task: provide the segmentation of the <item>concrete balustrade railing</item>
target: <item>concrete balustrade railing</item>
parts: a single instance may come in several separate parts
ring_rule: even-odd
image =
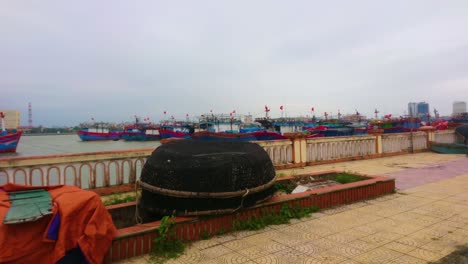
[[[452,143],[456,142],[457,138],[457,136],[454,132],[453,130],[447,130],[443,131],[437,131],[437,132],[432,134],[430,140],[438,143]]]
[[[122,185],[127,184],[133,184],[139,176],[144,163],[154,149],[140,149],[136,150],[129,150],[71,154],[23,157],[0,159],[0,185],[9,182],[33,186],[38,185],[54,185],[61,184],[74,185],[84,189],[90,189]]]
[[[271,141],[253,141],[263,147],[270,157],[270,158],[275,166],[285,165],[293,163],[293,142],[290,140],[275,140]]]
[[[382,149],[383,153],[392,153],[404,151],[412,152],[417,151],[423,150],[428,148],[427,141],[428,141],[427,137],[427,133],[423,132],[414,132],[412,133],[406,133],[388,134],[382,135]]]
[[[135,150],[114,151],[28,157],[0,158],[0,185],[9,182],[28,185],[47,185],[64,184],[73,185],[86,189],[97,189],[101,190],[111,187],[126,186],[128,191],[139,177],[142,168],[147,158],[155,149],[141,149]],[[265,149],[277,169],[342,161],[402,154],[428,150],[429,141],[448,143],[456,141],[456,134],[452,131],[427,131],[421,132],[390,134],[375,133],[363,136],[321,138],[307,139],[305,135],[300,133],[292,133],[287,135],[289,139],[270,141],[253,141]]]
[[[376,136],[355,136],[353,137],[320,138],[307,140],[306,159],[308,163],[328,161],[338,160],[355,157],[364,157],[371,156],[376,154]]]

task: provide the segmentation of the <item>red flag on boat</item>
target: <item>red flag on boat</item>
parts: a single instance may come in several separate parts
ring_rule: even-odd
[[[0,117],[2,118],[6,117],[5,116],[4,112],[0,112]]]
[[[281,105],[280,108],[280,110],[283,110],[283,105]]]
[[[311,111],[314,112],[314,107],[313,108],[312,106]]]
[[[162,112],[164,113],[165,116],[167,112],[166,111]]]

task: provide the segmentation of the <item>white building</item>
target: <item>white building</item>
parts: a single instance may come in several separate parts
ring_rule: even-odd
[[[467,109],[466,102],[459,101],[455,101],[453,104],[453,113],[451,114],[455,115],[467,112]]]
[[[1,113],[2,111],[5,115],[4,121],[5,123],[5,128],[8,129],[17,129],[20,125],[20,111],[16,110],[0,110]],[[1,127],[0,129],[1,131]]]

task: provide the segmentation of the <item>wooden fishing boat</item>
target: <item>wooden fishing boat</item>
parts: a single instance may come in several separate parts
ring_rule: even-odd
[[[77,134],[82,141],[94,141],[107,140],[111,140],[115,141],[121,139],[123,132],[124,131],[110,131],[106,129],[99,130],[87,128],[83,128],[78,131],[77,130]]]
[[[18,132],[13,133],[7,132],[3,133],[2,131],[0,134],[0,153],[12,152],[16,152],[16,149],[18,145],[22,132],[20,131]]]
[[[1,129],[0,132],[0,153],[12,152],[16,152],[16,149],[18,145],[22,133],[21,131],[15,132],[11,132],[6,130],[5,126],[5,122],[4,120],[5,114],[2,112],[0,112]]]
[[[136,124],[134,125],[126,126],[122,135],[122,139],[126,141],[152,141],[159,140],[161,137],[159,129],[159,126],[154,125]]]

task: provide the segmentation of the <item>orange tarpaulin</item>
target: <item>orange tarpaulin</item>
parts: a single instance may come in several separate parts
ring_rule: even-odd
[[[65,186],[35,187],[12,184],[0,185],[0,263],[55,263],[63,257],[68,250],[79,247],[89,263],[102,263],[103,259],[109,248],[116,233],[116,229],[109,214],[98,195],[93,192],[87,191],[71,186]],[[53,204],[53,214],[32,222],[16,224],[3,224],[3,220],[10,206],[7,192],[30,190],[33,189],[45,189],[50,193]],[[58,215],[60,224],[56,240],[48,239],[47,234],[53,218]]]

